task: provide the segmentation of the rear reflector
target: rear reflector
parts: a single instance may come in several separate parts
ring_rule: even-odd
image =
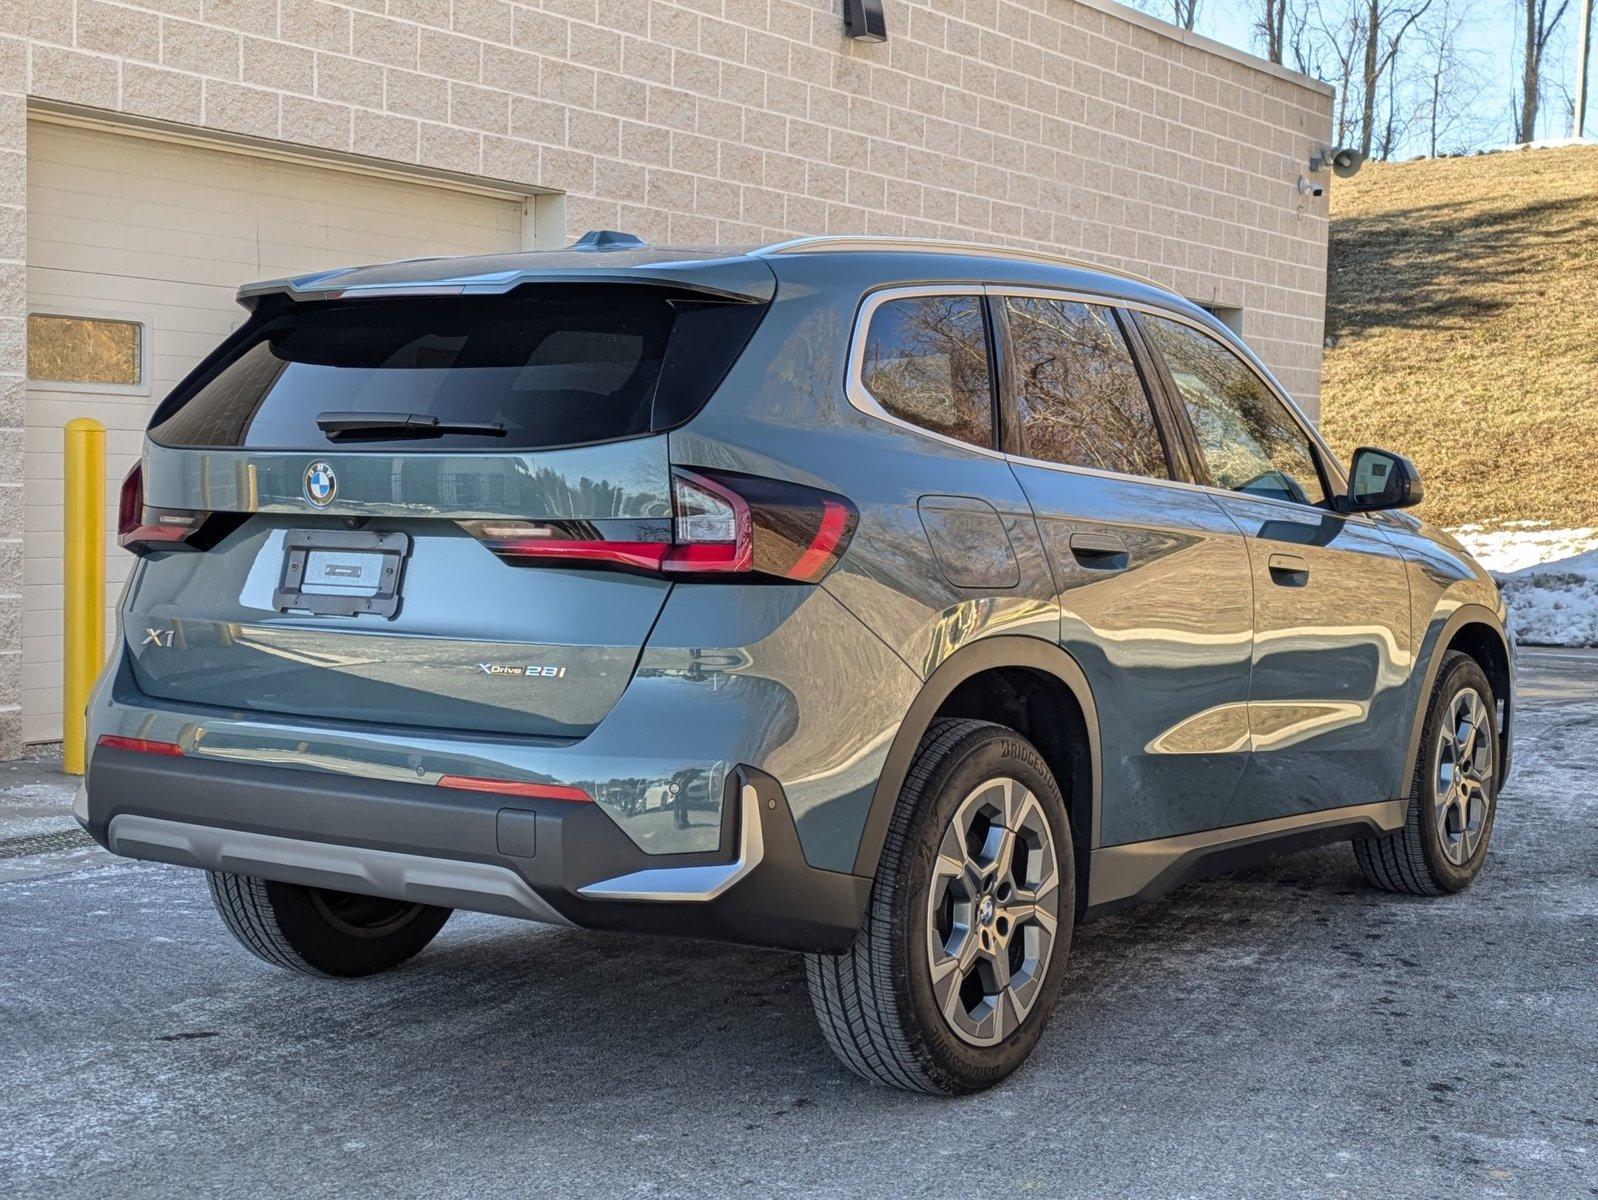
[[[455,775],[443,775],[437,781],[437,786],[459,790],[492,793],[516,797],[586,803],[592,803],[592,797],[580,788],[568,786]]]
[[[114,749],[165,756],[181,756],[185,753],[178,744],[168,742],[118,735],[105,734],[100,736],[96,742],[97,747]]]

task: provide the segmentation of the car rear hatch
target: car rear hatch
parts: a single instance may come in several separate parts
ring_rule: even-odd
[[[673,486],[666,431],[691,417],[715,389],[753,332],[775,289],[769,268],[752,257],[695,260],[605,250],[395,265],[243,289],[252,318],[165,401],[152,419],[143,463],[124,487],[121,541],[143,557],[125,604],[125,638],[138,686],[153,698],[279,714],[525,736],[581,737],[599,722],[624,690],[672,583]]]

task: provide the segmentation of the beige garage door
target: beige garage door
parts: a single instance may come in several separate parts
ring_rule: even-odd
[[[433,254],[502,251],[523,245],[521,201],[303,163],[281,161],[110,132],[33,121],[28,140],[28,285],[30,378],[26,397],[24,586],[23,729],[29,742],[58,739],[61,731],[62,428],[74,416],[92,416],[107,425],[108,531],[114,530],[117,487],[135,460],[151,408],[245,314],[232,297],[241,282],[337,266]],[[114,602],[130,569],[131,556],[115,548],[113,535],[107,569],[109,600]]]

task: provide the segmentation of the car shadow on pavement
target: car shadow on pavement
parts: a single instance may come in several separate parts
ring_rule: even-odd
[[[283,980],[276,1018],[322,1030],[336,1043],[341,1026],[364,1038],[375,1024],[394,1023],[402,1044],[387,1044],[382,1057],[413,1079],[429,1079],[470,1105],[471,1082],[494,1081],[543,1103],[568,1104],[611,1088],[693,1092],[699,1099],[724,1094],[735,1108],[757,1095],[772,1103],[820,1091],[836,1101],[856,1092],[879,1104],[889,1094],[858,1081],[835,1062],[811,1020],[801,957],[712,943],[540,928],[459,915],[425,954],[399,973],[353,985]],[[1117,1028],[1134,1037],[1148,1015],[1138,997],[1155,1012],[1208,990],[1230,987],[1284,949],[1271,927],[1308,927],[1336,940],[1337,908],[1360,909],[1369,902],[1346,850],[1310,852],[1182,890],[1155,904],[1086,924],[1078,930],[1065,992],[1052,1031],[1026,1074],[1058,1068],[1110,1070],[1121,1045]],[[1347,937],[1358,940],[1367,934],[1369,917],[1349,912]],[[304,1028],[292,1036],[317,1038]]]

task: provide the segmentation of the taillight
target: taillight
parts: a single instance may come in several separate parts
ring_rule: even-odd
[[[738,575],[818,582],[842,556],[858,520],[855,508],[841,496],[802,485],[729,472],[676,470],[673,475],[673,515],[670,521],[558,521],[470,520],[458,524],[499,556],[510,562],[609,566],[687,578]]]
[[[123,548],[140,555],[169,550],[204,550],[213,545],[245,519],[243,514],[216,514],[197,511],[154,508],[144,505],[142,464],[136,463],[126,476],[121,486],[118,515],[118,543]]]
[[[673,545],[663,561],[664,569],[675,574],[748,572],[753,568],[753,513],[746,499],[726,484],[701,474],[679,471],[673,475]]]

